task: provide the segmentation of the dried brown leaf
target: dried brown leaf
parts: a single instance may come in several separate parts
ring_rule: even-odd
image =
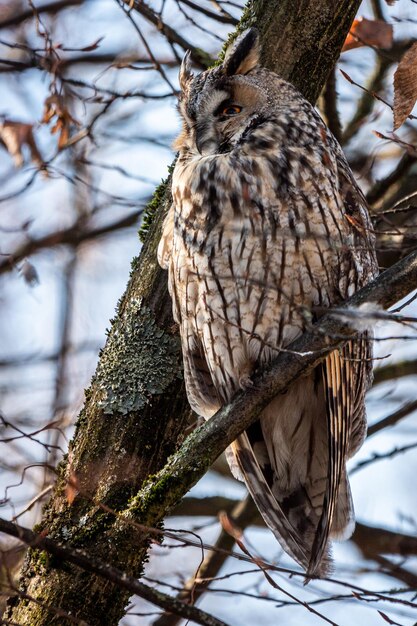
[[[59,132],[58,149],[62,149],[66,144],[70,135],[70,128],[71,124],[78,126],[81,124],[72,116],[67,107],[64,98],[57,94],[52,94],[44,101],[44,111],[41,123],[47,124],[55,118],[54,123],[51,129],[51,134],[55,134]]]
[[[20,268],[20,272],[23,278],[27,284],[31,287],[33,287],[39,284],[39,277],[35,266],[26,259],[23,262]]]
[[[21,167],[24,162],[24,157],[22,151],[24,145],[28,146],[33,161],[39,166],[43,165],[43,160],[38,149],[33,133],[33,125],[6,119],[0,125],[0,141],[5,147],[13,158],[15,163],[16,167]]]
[[[355,19],[343,45],[342,52],[367,45],[379,48],[388,49],[392,47],[393,41],[393,26],[382,20],[372,20],[362,17]]]
[[[394,130],[398,129],[406,120],[410,114],[417,100],[417,42],[415,42],[407,52],[403,56],[394,75]]]
[[[233,519],[225,512],[221,511],[219,514],[219,520],[222,527],[225,532],[234,538],[237,543],[242,540],[243,534],[241,528],[237,526]]]
[[[60,150],[64,147],[67,142],[69,138],[69,125],[63,123],[58,141],[58,149]]]
[[[402,625],[397,622],[393,621],[389,616],[382,612],[383,611],[378,610],[378,612],[383,619],[389,624],[395,626],[400,626]]]
[[[72,505],[75,499],[79,492],[78,480],[75,474],[71,471],[65,490],[66,498],[69,504]]]
[[[93,43],[80,49],[81,52],[93,51],[97,49],[104,38],[105,37],[100,37]]]

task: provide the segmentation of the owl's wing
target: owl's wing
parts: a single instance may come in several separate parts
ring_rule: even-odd
[[[272,491],[265,475],[265,468],[261,469],[247,433],[243,432],[230,446],[249,491],[264,520],[272,531],[285,551],[306,570],[308,566],[310,550],[301,537],[291,524]]]
[[[367,333],[363,333],[357,340],[350,341],[342,348],[331,353],[325,360],[322,368],[326,402],[326,414],[328,426],[328,476],[322,511],[312,548],[308,571],[308,575],[313,575],[317,569],[325,552],[330,534],[337,537],[338,532],[347,533],[353,532],[354,516],[349,487],[345,479],[345,467],[347,459],[361,446],[366,433],[366,419],[364,397],[367,386],[366,372],[371,355],[370,343]],[[348,492],[340,493],[346,488]]]
[[[189,403],[192,408],[197,414],[206,418],[210,417],[220,408],[222,403],[213,382],[213,380],[202,345],[195,333],[195,330],[188,320],[183,320],[181,326],[181,336],[183,353],[184,375]]]
[[[347,460],[362,444],[366,431],[366,418],[364,397],[371,378],[371,359],[372,353],[369,335],[365,332],[355,340],[349,342],[339,351],[332,352],[325,360],[322,367],[328,429],[328,476],[322,511],[312,548],[308,572],[312,576],[319,566],[328,543],[329,535],[337,536],[338,530],[353,529],[354,517],[349,488],[345,478],[346,472],[345,466]],[[354,180],[341,149],[338,155],[338,170],[340,186],[340,193],[344,203],[346,219],[354,236],[354,241],[356,260],[362,271],[357,274],[356,290],[376,275],[378,271],[373,242],[373,236],[365,198]]]
[[[353,251],[357,260],[361,266],[361,270],[359,274],[359,281],[355,288],[360,288],[378,275],[378,265],[375,248],[375,235],[372,226],[367,202],[361,190],[354,179],[352,172],[340,147],[333,138],[335,144],[334,149],[336,155],[337,167],[339,182],[339,192],[344,205],[344,216],[349,225],[350,229],[354,236]],[[373,366],[369,366],[367,371],[371,372]]]

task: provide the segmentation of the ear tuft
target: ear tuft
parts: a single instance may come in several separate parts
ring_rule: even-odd
[[[226,52],[223,64],[224,72],[230,76],[236,74],[246,74],[258,65],[259,61],[260,51],[259,35],[256,28],[250,28],[237,38],[234,43],[230,46]]]
[[[188,50],[185,54],[182,61],[179,73],[179,81],[181,89],[184,92],[188,90],[189,83],[190,83],[194,76],[191,70],[190,51]]]

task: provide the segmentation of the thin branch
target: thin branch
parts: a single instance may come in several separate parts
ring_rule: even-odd
[[[354,533],[351,539],[361,550],[367,558],[374,559],[375,555],[384,554],[395,554],[403,556],[412,556],[417,555],[417,537],[399,532],[391,531],[382,527],[377,527],[357,522]],[[200,498],[188,496],[182,500],[171,514],[175,516],[216,516],[221,509],[229,513],[240,503],[236,500],[230,498],[210,497]],[[252,518],[251,525],[266,528],[265,523],[259,513]]]
[[[343,144],[347,144],[357,132],[363,123],[366,117],[370,115],[377,100],[385,101],[376,95],[384,89],[384,80],[390,67],[401,58],[403,54],[407,51],[412,42],[408,41],[402,41],[394,44],[388,54],[380,55],[377,56],[376,63],[373,72],[367,82],[366,88],[352,81],[353,84],[361,88],[363,92],[359,100],[354,113],[343,132],[342,139]]]
[[[374,559],[381,565],[381,573],[391,576],[403,582],[407,585],[412,589],[417,589],[417,577],[416,575],[397,564],[393,563],[388,559],[382,556],[379,556]]]
[[[371,0],[371,5],[372,9],[375,19],[385,21],[385,19],[383,11],[381,5],[380,0]]]
[[[235,543],[235,538],[223,529],[222,530],[215,544],[215,550],[211,551],[200,566],[196,574],[185,583],[183,589],[177,594],[177,599],[189,603],[193,603],[204,594],[211,579],[217,576],[218,573],[228,557],[227,551],[232,550]],[[250,525],[259,515],[258,511],[250,495],[248,495],[245,499],[240,502],[236,502],[230,512],[231,517],[236,525],[243,529]],[[180,620],[177,615],[164,613],[153,622],[153,626],[176,626]]]
[[[402,446],[397,446],[393,448],[387,452],[381,453],[374,453],[368,458],[358,462],[351,470],[349,474],[353,474],[374,463],[378,461],[389,459],[396,457],[396,456],[417,448],[417,441],[410,444]]]
[[[200,69],[206,69],[215,61],[209,55],[199,48],[195,46],[167,24],[163,22],[159,16],[142,0],[120,0],[131,8],[138,12],[157,28],[169,41],[180,46],[185,52],[189,50],[193,61]]]
[[[60,230],[36,239],[31,239],[23,244],[12,253],[8,254],[6,260],[0,261],[0,275],[8,271],[17,263],[29,256],[43,249],[54,247],[58,245],[68,245],[77,246],[86,241],[124,229],[137,224],[138,219],[143,211],[135,211],[135,212],[116,221],[110,224],[92,229],[80,229],[77,224],[66,229]]]
[[[396,411],[374,424],[368,428],[367,436],[369,437],[375,434],[385,428],[395,425],[399,421],[409,416],[413,412],[417,410],[417,400],[406,403]]]
[[[142,63],[148,66],[153,64],[151,59],[144,55],[140,56],[136,55],[131,57],[121,56],[119,51],[115,51],[111,53],[93,54],[83,53],[60,59],[59,66],[59,72],[61,73],[76,65],[107,65],[111,68],[120,70],[124,68],[142,70],[145,68],[135,67],[135,63]],[[20,61],[4,58],[0,58],[0,74],[6,73],[19,72],[35,68],[46,71],[51,71],[53,64],[53,60],[49,57],[40,57],[30,53],[25,61]],[[172,59],[165,58],[162,60],[158,59],[158,63],[162,66],[170,67],[174,67],[178,65],[177,61]]]
[[[57,13],[63,9],[78,5],[85,4],[85,0],[60,0],[44,4],[37,7],[37,14],[44,13]],[[6,18],[0,22],[0,29],[18,25],[27,19],[34,18],[34,11],[30,8],[19,12]]]
[[[103,578],[164,609],[176,613],[182,617],[193,621],[204,626],[228,626],[224,622],[195,607],[187,605],[168,595],[141,583],[135,578],[128,575],[124,572],[93,557],[80,550],[63,545],[28,529],[17,525],[0,518],[0,532],[15,537],[31,547],[45,550],[58,558],[76,565],[84,570],[98,575]]]
[[[221,12],[215,12],[201,6],[191,0],[177,0],[178,2],[186,5],[191,8],[208,17],[219,22],[235,26],[238,24],[238,20],[229,14]]]
[[[392,172],[383,179],[376,181],[372,188],[371,188],[367,194],[367,201],[371,204],[375,204],[381,201],[387,193],[393,186],[398,184],[401,180],[408,172],[412,165],[416,164],[417,157],[409,152],[405,152]],[[378,218],[378,212],[374,217]]]

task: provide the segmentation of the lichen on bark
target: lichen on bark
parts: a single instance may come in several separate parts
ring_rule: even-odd
[[[153,312],[143,303],[143,299],[131,299],[122,313],[114,322],[110,338],[101,356],[97,371],[97,385],[100,396],[98,406],[106,416],[115,413],[127,414],[132,411],[138,411],[148,404],[153,396],[164,393],[167,388],[180,374],[178,363],[180,351],[179,336],[170,334],[157,325]]]

